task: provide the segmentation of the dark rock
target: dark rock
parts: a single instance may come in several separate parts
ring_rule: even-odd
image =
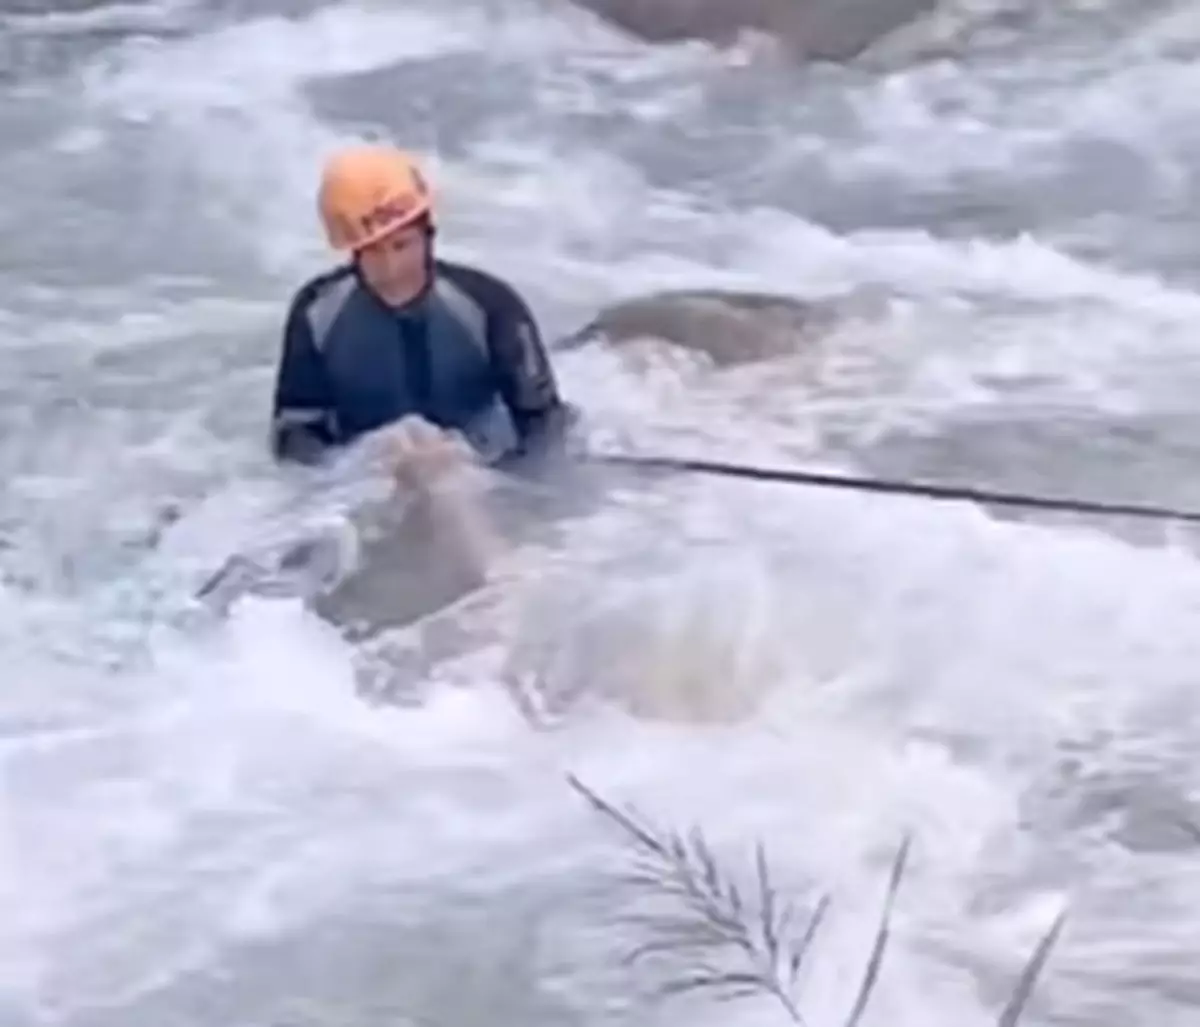
[[[614,346],[644,339],[657,339],[706,355],[718,366],[732,366],[797,354],[835,324],[835,311],[830,304],[808,302],[780,295],[713,290],[696,290],[657,293],[624,301],[602,310],[598,316],[561,344],[561,348],[573,348],[600,337]]]
[[[936,6],[933,0],[720,0],[579,0],[581,5],[629,33],[649,42],[668,42],[702,38],[721,45],[730,44],[742,30],[755,30],[776,37],[788,51],[803,60],[849,61],[886,36]]]

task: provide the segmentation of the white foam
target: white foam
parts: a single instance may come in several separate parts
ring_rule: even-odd
[[[0,25],[4,30],[35,35],[70,35],[103,32],[147,32],[175,30],[188,27],[201,6],[193,0],[160,0],[150,3],[144,1],[135,3],[110,3],[84,7],[76,10],[43,11],[35,13],[0,13]]]
[[[892,847],[907,827],[917,831],[919,860],[886,982],[888,1023],[964,1024],[979,1002],[907,940],[945,939],[1013,957],[1049,917],[1035,902],[980,922],[973,913],[980,876],[1021,872],[1036,842],[1021,838],[1023,792],[1054,776],[1060,741],[1154,721],[1148,710],[1176,712],[1144,740],[1168,749],[1190,718],[1200,573],[1180,552],[1135,550],[1095,532],[999,525],[971,507],[678,480],[573,528],[579,607],[617,595],[668,605],[702,580],[729,613],[789,656],[780,688],[757,722],[697,729],[598,714],[542,736],[527,730],[496,681],[505,653],[489,648],[467,667],[471,688],[438,688],[422,709],[376,710],[356,698],[347,645],[295,602],[248,601],[204,634],[155,633],[149,672],[125,674],[112,693],[34,658],[18,711],[59,709],[63,721],[4,744],[0,888],[20,912],[0,919],[0,980],[15,1002],[57,1001],[62,1020],[93,1002],[129,1007],[230,943],[277,940],[389,888],[426,896],[469,875],[478,889],[534,881],[545,867],[610,865],[616,853],[560,781],[565,769],[672,824],[698,819],[731,849],[760,833],[786,874],[840,886],[849,903],[812,1016],[843,1010]],[[311,193],[318,158],[341,131],[315,123],[298,90],[308,78],[499,49],[515,61],[570,54],[569,89],[540,93],[549,127],[503,144],[504,123],[457,161],[435,161],[451,236],[462,249],[583,311],[612,296],[668,286],[710,284],[826,295],[867,283],[903,297],[866,347],[895,347],[896,401],[988,402],[981,375],[1056,375],[1098,401],[1139,384],[1130,362],[1185,352],[1200,316],[1191,291],[1071,259],[1039,239],[954,242],[919,233],[833,233],[777,209],[728,209],[652,186],[603,147],[555,132],[556,104],[578,106],[598,65],[629,83],[723,60],[695,47],[660,55],[599,30],[573,36],[582,21],[524,12],[498,20],[478,10],[337,6],[300,19],[260,19],[179,41],[125,44],[84,76],[94,115],[139,126],[176,161],[192,167],[266,262],[292,276],[318,257]],[[761,460],[794,441],[809,399],[785,381],[763,402],[758,381],[678,365],[638,379],[610,353],[585,351],[563,361],[564,379],[613,431],[636,424],[639,438]],[[83,325],[46,324],[29,340],[84,349],[136,344],[213,322],[226,308],[200,301],[127,318],[90,346]],[[227,534],[243,528],[263,499],[236,482],[176,534],[165,562],[224,554]],[[865,131],[904,109],[882,148],[884,163],[938,131],[918,91],[887,99],[885,87],[859,98],[879,111]],[[981,119],[956,152],[929,149],[911,173],[935,177],[977,144],[994,164],[1029,141]],[[64,634],[62,612],[13,594],[14,638],[47,624]],[[718,554],[745,559],[746,577],[682,573],[691,561],[711,570]],[[764,437],[758,407],[798,408],[786,430]],[[549,582],[532,573],[517,595],[535,612]],[[266,305],[247,299],[238,331],[265,320]],[[1087,117],[1126,119],[1130,109],[1095,105]],[[119,306],[117,295],[96,298],[97,321]],[[514,643],[545,628],[516,619]]]

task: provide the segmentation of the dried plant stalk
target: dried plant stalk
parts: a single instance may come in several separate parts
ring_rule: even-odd
[[[751,903],[722,869],[701,830],[661,833],[641,823],[635,813],[619,810],[570,775],[569,782],[597,812],[619,827],[633,843],[640,859],[623,881],[681,899],[686,912],[679,916],[662,915],[634,918],[651,929],[654,936],[628,954],[627,963],[655,954],[689,955],[689,970],[660,989],[662,996],[707,989],[723,1000],[765,993],[777,998],[792,1023],[807,1025],[792,994],[805,958],[829,908],[829,896],[823,896],[808,914],[797,939],[792,937],[798,911],[794,904],[782,899],[773,882],[762,845],[755,846],[756,894]],[[720,965],[719,956],[732,952],[739,956],[743,969],[731,970]]]
[[[625,883],[680,900],[684,910],[677,914],[642,914],[625,918],[651,930],[652,937],[625,955],[627,965],[653,956],[687,957],[687,970],[657,990],[660,998],[705,989],[724,1001],[765,993],[777,999],[791,1022],[808,1027],[793,994],[805,959],[830,907],[830,896],[824,893],[808,913],[802,930],[797,931],[797,907],[782,898],[772,881],[763,844],[755,844],[756,893],[752,905],[718,864],[710,845],[697,827],[685,833],[658,830],[646,824],[635,811],[619,809],[570,774],[567,781],[595,811],[622,831],[637,855],[633,868],[620,879]],[[891,934],[891,918],[911,847],[911,838],[905,837],[894,859],[880,919],[862,981],[844,1027],[858,1027],[875,990]],[[1015,989],[998,1022],[998,1027],[1016,1027],[1066,919],[1065,910],[1054,922],[1026,964]],[[720,956],[739,955],[743,969],[729,970],[720,963]]]

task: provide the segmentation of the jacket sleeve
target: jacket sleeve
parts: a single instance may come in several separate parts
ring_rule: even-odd
[[[489,311],[489,342],[501,381],[501,389],[521,439],[520,457],[544,457],[561,448],[578,413],[562,399],[540,331],[526,304],[514,291],[504,290],[503,301]]]
[[[271,432],[271,450],[277,460],[313,464],[320,461],[327,449],[339,441],[334,403],[323,359],[315,345],[307,317],[308,294],[304,290],[292,303],[285,325],[281,358],[278,368],[273,402]]]
[[[494,367],[499,377],[501,392],[520,437],[522,454],[543,450],[561,442],[577,413],[561,397],[545,345],[535,319],[526,303],[510,285],[493,276],[473,268],[443,264],[442,269],[480,302],[487,315],[488,343]]]

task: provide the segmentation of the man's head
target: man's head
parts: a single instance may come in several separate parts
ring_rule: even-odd
[[[325,166],[318,198],[320,213],[330,246],[352,254],[366,283],[385,302],[399,307],[419,295],[428,283],[432,257],[432,193],[414,160],[403,152],[383,145],[361,144],[345,148],[332,156]]]

